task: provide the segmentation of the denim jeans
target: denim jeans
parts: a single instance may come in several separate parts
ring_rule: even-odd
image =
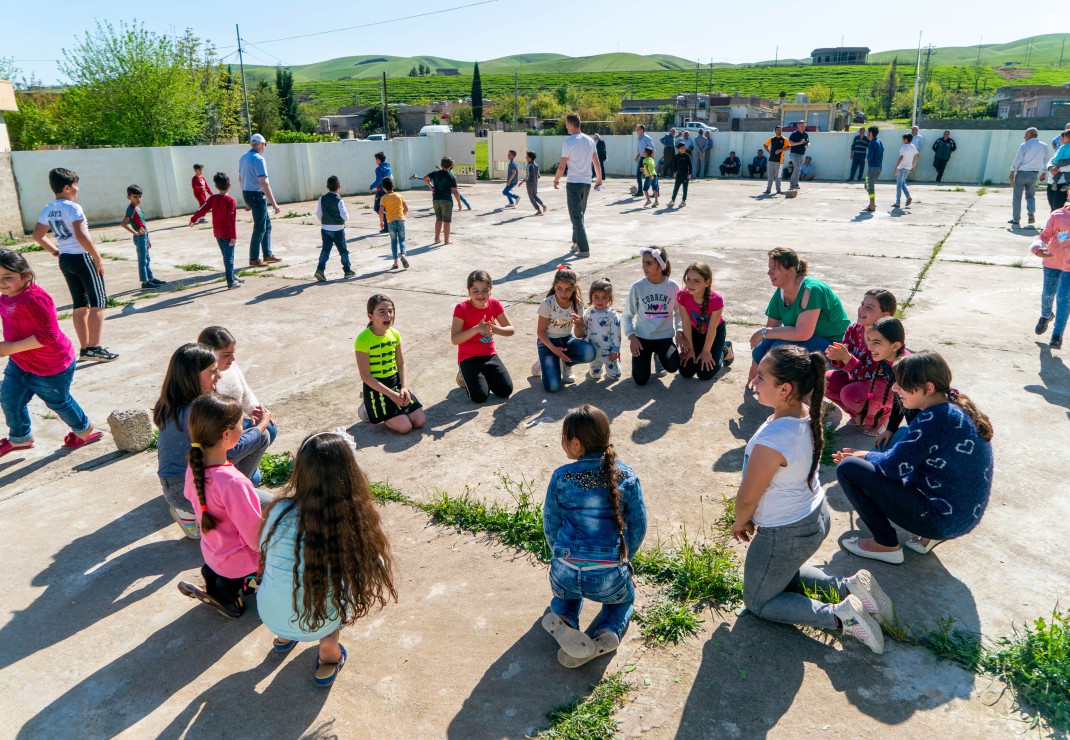
[[[252,424],[243,434],[237,446],[228,451],[228,458],[237,470],[250,479],[254,486],[259,485],[261,481],[261,475],[259,469],[259,464],[267,449],[273,441],[273,434],[267,430],[255,434],[251,433]]]
[[[898,546],[898,536],[892,522],[913,534],[924,538],[945,539],[946,535],[934,527],[932,517],[927,516],[926,497],[918,490],[906,484],[905,480],[887,478],[869,461],[855,457],[847,457],[839,463],[836,469],[836,476],[845,495],[878,544],[890,547]]]
[[[143,235],[134,235],[133,240],[135,245],[137,258],[139,279],[142,283],[150,281],[154,279],[150,265],[150,260],[149,237],[147,233]]]
[[[231,245],[231,240],[227,238],[217,238],[216,240],[222,255],[225,275],[228,287],[232,285],[236,282],[234,267],[234,255],[235,247]]]
[[[1027,214],[1031,215],[1035,213],[1035,194],[1039,173],[1035,171],[1020,171],[1015,173],[1012,197],[1012,219],[1016,222],[1020,221],[1021,211],[1021,203],[1023,192],[1025,196]]]
[[[264,193],[257,191],[243,191],[243,200],[251,209],[254,223],[249,250],[249,261],[256,261],[260,259],[262,251],[264,257],[272,256],[271,245],[271,221],[268,210],[268,205]]]
[[[1052,335],[1062,335],[1070,317],[1070,271],[1063,271],[1056,268],[1043,267],[1043,285],[1041,301],[1041,316],[1050,319],[1054,316],[1055,320],[1052,331]]]
[[[407,254],[406,247],[406,237],[405,222],[402,218],[387,223],[387,228],[390,236],[392,256],[395,261],[398,259],[399,254],[403,255]]]
[[[852,155],[852,163],[848,181],[862,181],[866,160],[866,154],[862,154],[856,154]]]
[[[643,183],[643,193],[649,195],[646,191],[651,191],[659,197],[660,191],[659,179],[656,175],[655,176],[646,178]]]
[[[464,206],[465,208],[470,210],[470,206],[468,202],[463,195],[458,190],[458,198],[459,196],[461,202]]]
[[[539,340],[537,344],[542,382],[545,390],[552,393],[560,390],[562,385],[561,359],[550,350]],[[567,355],[572,361],[572,365],[589,363],[594,360],[596,353],[594,346],[585,340],[570,336],[555,338],[550,338],[550,342],[556,347],[564,349]]]
[[[516,186],[516,182],[512,184],[507,184],[504,188],[502,193],[508,200],[510,204],[515,202],[519,202],[520,196],[516,195],[513,191]]]
[[[50,376],[40,376],[23,370],[9,358],[5,368],[0,394],[0,402],[9,430],[8,439],[13,444],[21,444],[33,440],[31,421],[27,406],[35,394],[76,434],[81,434],[89,430],[92,424],[80,406],[70,394],[70,388],[76,366],[75,360],[64,371]]]
[[[908,199],[911,197],[906,183],[907,182],[907,178],[910,174],[910,170],[906,169],[896,169],[896,198],[895,203],[897,204],[901,203],[901,195],[905,195]]]
[[[637,164],[636,175],[636,180],[637,194],[644,189],[644,184],[643,171],[642,160],[641,157]]]
[[[798,189],[804,155],[800,154],[789,153],[789,159],[793,166],[790,181],[790,189]]]
[[[577,244],[580,254],[589,254],[589,245],[584,224],[584,216],[591,187],[589,183],[570,183],[566,185],[567,206],[572,226],[572,241]]]
[[[755,363],[760,363],[762,359],[770,350],[777,346],[788,344],[798,345],[810,352],[817,352],[822,353],[833,343],[829,340],[818,336],[814,336],[809,339],[804,341],[795,341],[771,339],[763,339],[752,351],[752,358]]]
[[[350,272],[351,268],[349,253],[346,245],[344,228],[341,230],[329,231],[321,229],[321,251],[317,267],[317,272],[323,272],[326,268],[327,262],[330,256],[332,247],[336,248],[339,254],[343,270]]]
[[[622,564],[597,567],[582,567],[556,556],[551,562],[549,576],[553,596],[550,607],[553,612],[578,628],[580,612],[585,599],[603,604],[602,609],[586,630],[587,634],[593,638],[601,630],[611,630],[620,638],[624,633],[632,616],[635,593],[630,565]]]

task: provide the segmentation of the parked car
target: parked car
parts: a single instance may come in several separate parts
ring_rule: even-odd
[[[701,122],[692,121],[686,123],[681,127],[677,127],[678,131],[683,130],[700,133],[706,131],[713,133],[719,132],[719,128],[710,126]]]
[[[367,141],[386,141],[386,135],[380,133],[378,134],[371,134],[366,137]]]
[[[452,133],[452,127],[448,125],[433,124],[435,125],[426,125],[421,128],[419,132],[419,136],[426,136],[433,133]]]

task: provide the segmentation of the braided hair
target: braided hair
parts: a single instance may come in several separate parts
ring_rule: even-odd
[[[563,422],[562,435],[565,440],[579,440],[585,454],[602,453],[600,471],[609,496],[620,535],[619,540],[620,558],[622,562],[628,560],[627,543],[624,535],[626,526],[623,514],[622,496],[619,485],[620,475],[617,455],[610,441],[610,425],[608,417],[601,409],[589,404],[569,410]]]
[[[203,447],[213,447],[221,442],[223,433],[241,423],[243,416],[243,410],[239,401],[216,393],[207,393],[199,396],[191,403],[188,423],[191,446],[189,454],[189,463],[198,497],[198,501],[201,513],[200,527],[203,532],[211,532],[219,523],[207,510],[205,487],[205,468]]]
[[[703,262],[692,262],[686,269],[683,277],[685,281],[688,273],[694,271],[707,282],[704,292],[700,307],[700,324],[709,328],[706,324],[710,314],[708,310],[712,286],[713,275],[712,270],[708,264]]]
[[[803,347],[796,345],[781,345],[772,349],[767,355],[769,373],[778,384],[791,384],[793,396],[803,403],[809,402],[809,415],[813,446],[812,460],[807,480],[812,485],[814,481],[824,445],[824,430],[821,420],[821,409],[825,388],[825,374],[827,366],[824,355],[816,352],[807,352]]]
[[[891,316],[879,318],[870,329],[879,332],[890,344],[898,343],[900,346],[897,352],[897,358],[902,356],[905,350],[905,330],[901,321]],[[871,379],[866,399],[858,413],[861,424],[868,415],[875,385],[878,379],[893,380],[885,376],[884,363],[880,364]],[[892,382],[886,382],[879,409],[874,417],[872,427],[879,427],[881,422],[888,407],[888,399],[891,393]]]

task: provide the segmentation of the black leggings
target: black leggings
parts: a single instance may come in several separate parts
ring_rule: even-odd
[[[507,370],[497,354],[471,357],[460,362],[459,366],[470,400],[477,403],[481,403],[487,400],[489,392],[501,398],[507,398],[513,393],[513,383]]]
[[[207,594],[225,606],[235,606],[243,610],[244,606],[238,599],[255,591],[249,583],[251,578],[255,578],[255,573],[241,578],[227,578],[216,573],[205,563],[201,570],[205,583],[205,590]]]
[[[692,327],[692,349],[693,355],[680,364],[679,371],[683,377],[688,378],[696,376],[701,380],[711,380],[722,368],[725,351],[726,327],[723,322],[718,325],[711,348],[711,354],[714,361],[714,367],[708,370],[702,368],[697,358],[705,344],[708,335]]]
[[[645,339],[637,337],[640,343],[640,354],[632,357],[632,377],[636,384],[642,386],[649,381],[651,374],[651,357],[656,354],[660,360],[664,369],[669,372],[676,372],[680,367],[680,355],[672,339],[668,338],[660,339]]]
[[[682,202],[686,202],[687,197],[689,180],[685,178],[677,177],[675,180],[672,194],[671,201],[675,201],[678,192],[682,184],[683,194]]]

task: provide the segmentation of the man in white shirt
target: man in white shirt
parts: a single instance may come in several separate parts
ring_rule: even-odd
[[[1047,147],[1039,140],[1037,127],[1029,127],[1024,134],[1024,141],[1019,147],[1010,169],[1009,180],[1013,186],[1012,201],[1012,218],[1007,222],[1015,227],[1020,226],[1021,202],[1024,191],[1025,197],[1029,225],[1035,224],[1035,191],[1038,180],[1043,181],[1046,176]]]
[[[553,183],[555,189],[559,189],[559,182],[567,169],[567,183],[566,187],[567,205],[573,229],[572,242],[572,250],[580,257],[587,257],[590,253],[584,222],[584,217],[591,186],[591,169],[587,165],[592,163],[597,187],[602,185],[602,172],[594,141],[580,131],[580,119],[577,114],[571,113],[566,116],[566,125],[569,135],[562,145],[562,154]]]
[[[637,138],[635,160],[637,162],[636,179],[636,197],[643,196],[642,158],[643,160],[645,148],[654,148],[654,143],[651,137],[646,134],[645,126],[641,124],[636,127],[636,134]]]
[[[896,201],[892,207],[901,208],[901,194],[906,196],[906,206],[910,207],[912,200],[906,182],[909,175],[914,171],[920,154],[913,144],[913,134],[905,134],[902,138],[902,144],[896,166]]]

